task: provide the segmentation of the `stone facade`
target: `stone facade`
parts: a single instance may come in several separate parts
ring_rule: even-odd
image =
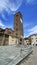
[[[18,39],[18,41],[20,44],[24,43],[24,39],[23,28],[23,21],[22,16],[20,12],[19,12],[15,14],[14,17],[14,26],[15,34]]]

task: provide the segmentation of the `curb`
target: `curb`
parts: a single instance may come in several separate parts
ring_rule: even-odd
[[[32,51],[28,54],[26,54],[28,55],[24,57],[24,58],[19,61],[16,65],[17,65],[25,59],[26,59],[27,56],[28,56],[34,51]]]

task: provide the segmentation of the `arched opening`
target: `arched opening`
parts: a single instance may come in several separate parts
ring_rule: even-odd
[[[22,38],[20,38],[20,44],[22,44]]]

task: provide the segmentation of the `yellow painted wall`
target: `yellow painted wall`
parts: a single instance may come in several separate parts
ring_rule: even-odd
[[[10,36],[9,37],[9,45],[16,44],[18,44],[18,39],[14,37]]]

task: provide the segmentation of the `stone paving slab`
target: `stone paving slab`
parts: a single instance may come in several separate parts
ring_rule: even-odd
[[[22,59],[24,60],[17,65],[37,65],[37,46],[35,46],[32,48],[33,52],[25,59]]]
[[[15,45],[11,46],[0,46],[0,65],[16,65],[18,63],[26,56],[31,52],[31,47],[29,46],[25,47],[24,45],[19,46]]]

